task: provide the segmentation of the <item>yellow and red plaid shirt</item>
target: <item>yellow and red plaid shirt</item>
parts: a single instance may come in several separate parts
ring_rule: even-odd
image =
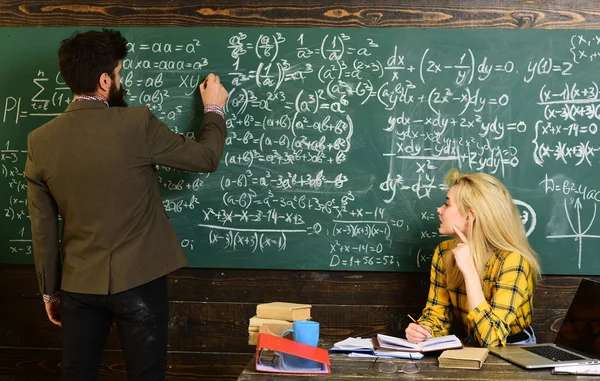
[[[457,289],[447,289],[444,255],[452,255],[451,249],[454,245],[454,240],[443,241],[436,249],[432,261],[430,277],[430,287],[426,306],[423,311],[418,323],[431,327],[434,337],[447,335],[450,329],[453,314],[457,312],[469,335],[473,336],[482,347],[505,345],[508,336],[521,332],[531,324],[533,304],[533,278],[531,274],[529,262],[517,252],[498,251],[494,252],[485,267],[483,277],[483,290],[486,301],[469,311],[467,295],[463,282]]]

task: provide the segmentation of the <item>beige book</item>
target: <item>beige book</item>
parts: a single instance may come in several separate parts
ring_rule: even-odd
[[[439,356],[438,360],[440,369],[441,368],[477,369],[480,369],[488,356],[489,350],[486,348],[480,348],[466,347],[461,349],[446,350]]]
[[[249,331],[249,335],[248,344],[251,345],[257,345],[257,344],[259,333],[258,331],[254,332],[255,331]]]
[[[279,336],[286,330],[292,328],[292,323],[282,324],[271,324],[265,323],[267,324],[262,324],[259,328],[259,333],[264,333]]]
[[[260,318],[256,316],[254,316],[250,319],[248,328],[249,336],[248,345],[256,345],[257,343],[259,333],[265,333],[273,335],[279,336],[287,329],[291,329],[293,325],[293,322],[285,320]]]
[[[287,329],[292,329],[292,323],[287,321],[287,324],[263,324],[258,327],[249,327],[248,330],[249,337],[248,344],[251,345],[256,345],[257,343],[259,333],[264,333],[272,335],[279,336]]]
[[[257,317],[262,318],[285,320],[291,321],[308,320],[311,318],[311,305],[281,302],[274,302],[270,303],[266,303],[257,305],[256,312]]]
[[[258,327],[264,324],[289,324],[291,329],[291,321],[278,319],[272,319],[260,318],[257,316],[253,316],[249,321],[249,326],[254,327]]]

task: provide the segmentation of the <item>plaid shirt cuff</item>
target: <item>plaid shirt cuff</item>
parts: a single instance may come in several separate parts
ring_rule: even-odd
[[[209,112],[214,112],[221,116],[222,117],[224,117],[224,113],[223,109],[219,106],[215,104],[206,104],[204,108],[204,112],[205,114]]]
[[[60,291],[57,291],[49,295],[45,294],[43,294],[43,299],[44,303],[50,303],[59,302],[60,300]]]

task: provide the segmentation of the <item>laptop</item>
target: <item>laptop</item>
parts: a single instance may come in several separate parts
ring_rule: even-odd
[[[529,369],[545,368],[575,365],[600,364],[600,307],[596,304],[600,297],[600,283],[587,279],[583,279],[580,284],[553,344],[509,345],[498,347],[493,347],[489,349],[491,353],[508,361]]]

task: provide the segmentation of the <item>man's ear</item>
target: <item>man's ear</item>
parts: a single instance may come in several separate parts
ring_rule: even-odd
[[[102,73],[99,79],[98,84],[98,89],[101,94],[101,95],[105,96],[109,94],[112,81],[111,77],[106,73]]]

